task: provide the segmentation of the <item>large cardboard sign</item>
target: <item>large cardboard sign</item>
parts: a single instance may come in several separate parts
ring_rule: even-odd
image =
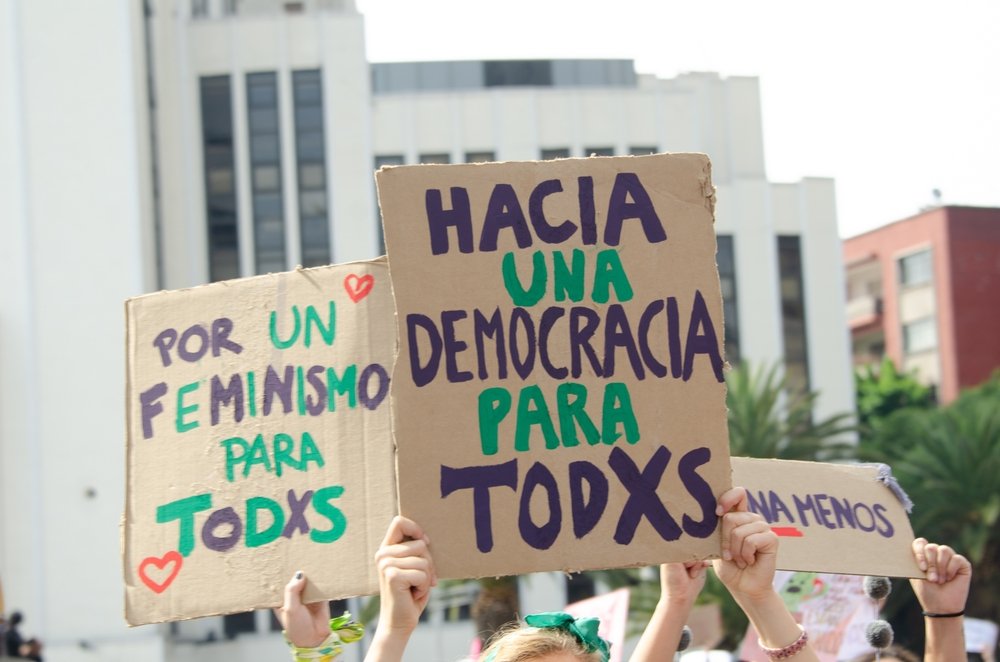
[[[730,482],[723,374],[723,324],[713,223],[714,190],[706,155],[681,154],[527,162],[382,168],[377,179],[396,307],[399,348],[391,389],[401,512],[419,522],[430,536],[440,577],[469,577],[635,565],[707,557],[720,553],[714,501]]]
[[[124,523],[124,559],[126,619],[132,625],[246,610],[280,604],[282,587],[296,570],[304,570],[308,575],[307,601],[373,593],[379,588],[372,559],[396,507],[388,395],[394,340],[392,301],[385,260],[294,271],[139,297],[127,301],[127,499]]]
[[[863,575],[899,577],[924,577],[913,558],[911,544],[914,537],[905,508],[897,495],[879,477],[879,469],[872,465],[852,465],[733,457],[733,483],[747,488],[750,509],[762,515],[781,538],[777,562],[779,569]]]

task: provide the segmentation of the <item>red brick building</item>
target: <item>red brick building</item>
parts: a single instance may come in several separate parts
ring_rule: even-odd
[[[982,383],[1000,364],[1000,209],[953,206],[935,208],[845,240],[843,245],[847,286],[847,316],[851,332],[853,357],[856,365],[879,361],[886,354],[903,370],[916,370],[921,381],[936,385],[939,401],[946,403],[954,399],[962,389]]]

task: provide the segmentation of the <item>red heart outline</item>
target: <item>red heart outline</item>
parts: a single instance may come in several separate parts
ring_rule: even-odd
[[[345,277],[343,285],[349,297],[356,303],[367,296],[373,288],[374,284],[374,277],[370,274],[359,276],[355,274],[350,274]]]
[[[178,574],[183,563],[183,558],[179,552],[175,551],[170,551],[161,558],[157,557],[148,557],[141,562],[138,568],[138,574],[140,578],[146,586],[156,593],[159,594],[166,590],[171,584]],[[175,564],[169,575],[161,582],[157,582],[151,578],[146,573],[146,567],[153,564],[157,569],[162,570],[171,563]]]

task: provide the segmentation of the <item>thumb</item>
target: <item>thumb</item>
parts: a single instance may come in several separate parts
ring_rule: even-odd
[[[304,573],[298,570],[285,587],[284,594],[284,600],[283,609],[287,610],[291,608],[302,604],[302,593],[305,587],[306,581]]]

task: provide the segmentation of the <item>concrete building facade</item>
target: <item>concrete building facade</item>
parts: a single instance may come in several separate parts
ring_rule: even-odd
[[[812,177],[796,183],[772,183],[766,179],[758,79],[695,72],[668,79],[636,73],[630,60],[593,60],[371,64],[365,58],[363,18],[349,0],[162,0],[157,2],[8,0],[0,11],[0,214],[0,273],[7,284],[0,298],[0,572],[8,607],[25,611],[27,631],[43,637],[51,660],[207,660],[229,655],[252,662],[287,654],[267,612],[127,630],[122,616],[119,522],[124,501],[123,302],[129,296],[270,271],[374,257],[383,250],[372,170],[385,164],[533,159],[674,151],[706,152],[712,158],[717,194],[718,259],[725,301],[727,353],[731,361],[783,362],[793,384],[821,392],[816,416],[854,410],[842,287],[843,275],[832,180]],[[456,659],[465,652],[473,631],[466,612],[472,593],[463,588],[438,592],[410,659]],[[545,574],[524,583],[521,606],[526,612],[560,606],[570,594],[563,576]]]
[[[845,240],[843,249],[847,281],[847,314],[852,336],[852,353],[855,364],[873,363],[888,355],[901,370],[915,372],[920,381],[935,386],[939,400],[947,404],[963,389],[984,382],[1000,364],[1000,309],[991,304],[1000,286],[1000,209],[947,206],[932,209]]]

